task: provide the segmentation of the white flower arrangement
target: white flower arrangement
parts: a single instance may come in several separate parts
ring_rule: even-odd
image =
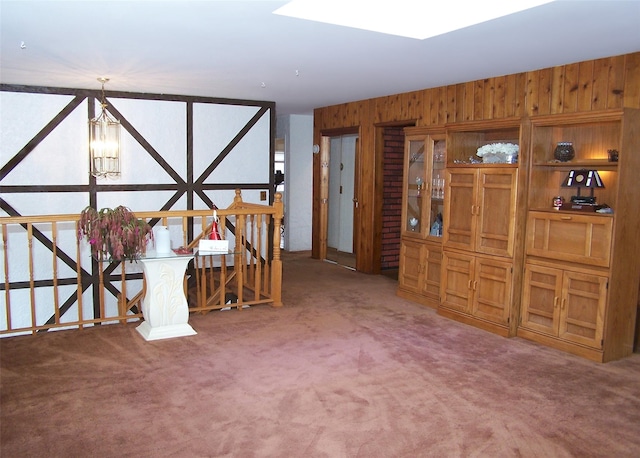
[[[488,144],[478,148],[477,152],[477,156],[482,157],[488,154],[501,154],[505,156],[514,156],[518,155],[519,145],[510,143],[494,143],[492,144]]]

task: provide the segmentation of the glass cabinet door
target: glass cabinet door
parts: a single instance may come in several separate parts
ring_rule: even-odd
[[[446,152],[446,143],[444,135],[415,134],[406,136],[405,141],[405,188],[405,201],[403,231],[423,238],[428,237],[442,237],[443,209],[443,204],[445,184]]]
[[[429,224],[428,235],[434,237],[442,237],[443,223],[443,203],[445,187],[446,142],[444,138],[438,139],[431,137],[432,145],[430,175],[431,182],[429,204]]]
[[[407,165],[405,186],[406,204],[405,211],[404,230],[408,232],[421,233],[425,227],[425,223],[423,220],[423,198],[427,189],[426,164],[425,162],[426,154],[425,150],[426,144],[424,135],[419,137],[406,137],[406,163]]]

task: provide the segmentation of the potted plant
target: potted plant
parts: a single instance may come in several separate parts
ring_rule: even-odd
[[[132,261],[145,254],[148,241],[153,239],[153,232],[151,226],[142,219],[138,219],[132,211],[126,207],[120,206],[113,209],[109,208],[104,208],[98,211],[89,205],[81,212],[78,229],[78,239],[86,238],[91,247],[92,255],[99,259],[118,261],[128,259]]]

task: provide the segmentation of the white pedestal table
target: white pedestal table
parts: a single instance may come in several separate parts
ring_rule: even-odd
[[[159,254],[152,251],[141,258],[146,284],[146,291],[142,306],[144,321],[135,329],[148,341],[193,335],[198,333],[188,324],[189,310],[184,290],[184,278],[187,265],[194,256],[193,254],[177,254],[173,253]]]

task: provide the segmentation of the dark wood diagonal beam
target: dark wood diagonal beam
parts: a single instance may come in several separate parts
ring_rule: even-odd
[[[77,295],[77,291],[69,295],[59,308],[59,312],[61,317],[65,315],[65,314],[78,300]],[[85,277],[83,276],[81,281],[82,281],[81,289],[83,293],[91,285],[91,281],[85,281]],[[48,325],[55,324],[55,313],[49,317],[45,324]],[[38,332],[47,332],[42,330]]]
[[[4,179],[13,169],[39,145],[41,141],[49,135],[63,120],[81,104],[85,97],[76,96],[48,123],[19,151],[0,169],[0,180]]]
[[[143,148],[163,169],[176,183],[185,184],[185,182],[182,178],[155,149],[116,108],[110,101],[107,110],[112,113],[120,122],[121,124]]]
[[[194,183],[202,184],[204,181],[227,156],[240,141],[255,125],[260,118],[268,111],[268,107],[261,107],[258,111],[247,123],[229,143]]]
[[[57,246],[56,247],[56,257],[58,258],[75,272],[77,271],[78,263]],[[45,247],[53,253],[53,242],[48,238],[39,230],[33,226],[32,230],[34,238],[41,242],[44,247]],[[23,216],[7,203],[4,199],[0,199],[0,208],[10,216]],[[27,224],[20,224],[26,231],[27,227]],[[90,275],[89,273],[83,269],[82,274]]]

